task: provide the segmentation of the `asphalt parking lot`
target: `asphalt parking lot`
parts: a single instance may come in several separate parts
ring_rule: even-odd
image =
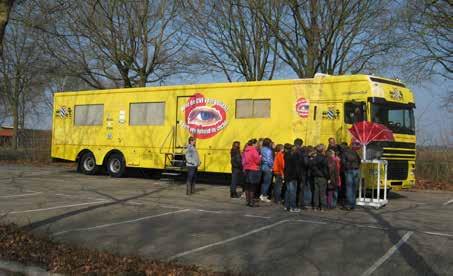
[[[389,205],[379,210],[361,208],[351,212],[336,210],[322,213],[310,211],[292,214],[273,204],[263,204],[258,208],[246,208],[243,200],[229,198],[228,186],[199,184],[193,196],[185,196],[185,187],[179,183],[137,177],[117,179],[102,175],[96,176],[87,176],[76,173],[73,169],[57,165],[36,167],[21,165],[2,164],[0,168],[0,222],[14,222],[41,235],[49,235],[56,240],[83,246],[109,250],[123,254],[135,254],[151,258],[198,265],[218,271],[228,270],[262,275],[453,275],[453,193],[443,192],[400,192],[392,194]]]

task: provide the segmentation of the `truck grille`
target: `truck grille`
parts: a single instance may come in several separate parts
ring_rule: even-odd
[[[408,173],[408,161],[404,160],[387,160],[388,162],[388,168],[387,179],[390,180],[403,180],[407,179]]]

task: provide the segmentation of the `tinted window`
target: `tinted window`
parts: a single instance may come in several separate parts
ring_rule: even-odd
[[[365,109],[366,105],[362,102],[348,102],[344,104],[344,122],[348,124],[353,124],[361,121],[366,120],[366,111]]]
[[[249,118],[253,117],[253,100],[249,99],[242,99],[240,100],[236,100],[236,118]]]
[[[258,100],[253,100],[253,117],[256,118],[269,118],[270,116],[270,99],[260,99]]]
[[[270,99],[237,99],[236,102],[236,118],[270,118],[271,101]]]
[[[103,123],[103,113],[104,105],[102,104],[96,104],[92,105],[77,105],[75,106],[74,115],[74,125],[84,126],[93,125],[102,125]]]
[[[165,118],[165,102],[152,102],[148,103],[130,103],[130,125],[163,125]]]
[[[415,134],[415,126],[413,110],[412,108],[406,105],[384,104],[373,104],[371,112],[372,112],[372,121],[386,125],[391,130],[396,133],[411,134]]]

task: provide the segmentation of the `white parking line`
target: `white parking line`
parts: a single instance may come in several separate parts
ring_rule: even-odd
[[[194,209],[194,211],[203,212],[210,213],[221,214],[225,212],[221,211],[207,210],[201,209]]]
[[[162,204],[157,204],[155,205],[163,208],[174,209],[185,209],[182,207],[174,206],[170,205]]]
[[[303,222],[307,223],[320,224],[327,224],[327,222],[318,221],[308,220],[304,220],[298,219],[300,220],[292,220],[295,222]]]
[[[128,200],[124,201],[124,204],[138,205],[142,206],[140,205],[146,205],[144,203],[135,201],[126,201]]]
[[[58,196],[74,198],[76,198],[92,200],[100,201],[104,201],[107,199],[103,198],[98,198],[88,197],[75,195],[63,194],[59,193],[54,195]]]
[[[32,196],[40,194],[42,194],[42,192],[34,192],[32,193],[20,194],[16,195],[0,196],[0,198],[14,198],[23,197]]]
[[[52,210],[57,209],[70,208],[80,206],[97,204],[110,202],[112,201],[96,201],[94,202],[89,202],[77,204],[67,205],[63,205],[46,208],[34,209],[29,210],[17,211],[8,212],[5,214],[18,214],[23,213],[38,212]]]
[[[259,218],[267,219],[271,219],[272,217],[261,216],[255,215],[248,214],[244,215],[244,217],[248,217]]]
[[[71,232],[87,231],[91,230],[95,230],[104,228],[123,224],[132,223],[144,220],[153,218],[160,217],[173,214],[190,211],[190,209],[184,209],[182,210],[181,210],[170,212],[155,215],[143,217],[136,219],[124,221],[113,223],[100,225],[92,227],[84,228],[79,228],[62,231],[53,234],[53,236],[56,236]]]
[[[381,227],[377,226],[369,225],[351,224],[349,224],[359,228],[368,228],[382,230],[388,230],[388,228]]]
[[[91,200],[96,200],[101,201],[110,200],[105,198],[104,198],[86,197],[88,196],[78,195],[72,195],[59,193],[54,195],[58,196],[76,198],[81,198]],[[136,201],[129,201],[125,200],[124,202],[125,204],[136,205],[145,205],[144,203]],[[119,201],[121,201],[120,199]]]
[[[451,234],[442,233],[436,232],[428,232],[426,231],[422,233],[424,233],[430,235],[440,236],[449,237],[453,237],[453,235]]]
[[[213,243],[197,248],[180,253],[175,255],[168,258],[168,262],[169,261],[197,252],[216,246],[228,243],[248,236],[268,229],[275,227],[284,223],[288,222],[290,220],[281,220],[281,221],[262,227],[253,230],[243,234],[236,236],[220,241]]]
[[[444,205],[445,206],[446,206],[452,203],[453,203],[453,199],[450,200],[442,204]]]
[[[412,231],[408,231],[398,242],[398,243],[393,246],[380,258],[369,268],[362,274],[362,276],[366,276],[370,275],[381,265],[397,251],[399,247],[405,243],[410,237],[413,233]]]
[[[54,195],[60,196],[69,197],[73,197],[73,195],[64,194],[58,193]]]

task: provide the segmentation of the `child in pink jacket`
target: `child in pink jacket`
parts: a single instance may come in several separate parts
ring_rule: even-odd
[[[247,206],[251,207],[255,207],[254,200],[254,194],[257,187],[260,181],[260,173],[261,157],[257,150],[257,139],[251,139],[247,144],[243,154],[243,168],[245,171],[246,195]]]

